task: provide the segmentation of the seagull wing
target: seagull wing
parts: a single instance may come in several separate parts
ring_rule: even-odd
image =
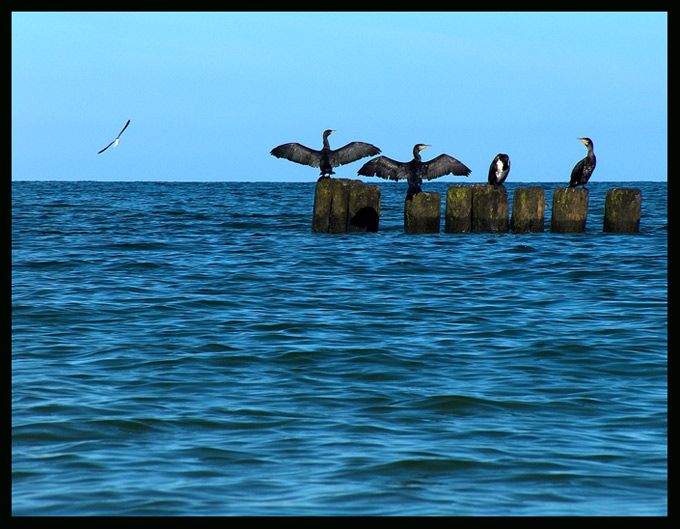
[[[106,150],[112,145],[115,143],[115,140],[110,143],[104,148],[97,153],[97,154],[101,154],[102,153]]]
[[[118,135],[115,140],[114,140],[110,143],[104,148],[97,153],[97,154],[101,154],[102,153],[110,147],[117,141],[128,126],[130,124],[130,120],[128,120],[123,128]]]
[[[130,120],[128,120],[123,128],[118,135],[116,139],[120,138],[120,137],[124,131],[128,126],[130,124]]]

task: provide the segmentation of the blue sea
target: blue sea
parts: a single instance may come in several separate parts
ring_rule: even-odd
[[[543,184],[547,203],[545,232],[533,234],[443,233],[426,235],[405,235],[403,228],[404,183],[382,182],[382,210],[378,232],[331,235],[310,232],[315,183],[12,182],[12,514],[17,515],[433,516],[666,515],[668,507],[667,320],[667,186],[665,182],[591,182],[586,233],[553,235],[549,230],[553,189],[564,184]],[[605,192],[613,186],[643,190],[640,234],[602,234]],[[422,187],[444,194],[450,182],[434,181]],[[518,184],[506,184],[510,197]]]

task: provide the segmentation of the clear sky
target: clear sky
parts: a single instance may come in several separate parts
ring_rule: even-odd
[[[509,153],[512,163],[509,181],[568,181],[572,166],[587,153],[577,136],[592,138],[598,163],[592,180],[667,180],[667,13],[608,13],[338,12],[61,13],[13,12],[12,17],[12,179],[19,180],[316,181],[319,170],[272,157],[269,150],[282,143],[298,142],[319,150],[323,129],[337,129],[330,139],[333,149],[355,140],[376,144],[386,156],[408,162],[416,142],[433,145],[422,153],[424,160],[446,152],[473,169],[470,178],[448,176],[446,181],[485,182],[492,158],[499,152]],[[355,178],[365,159],[336,169],[336,177]],[[128,119],[132,120],[118,147],[96,154],[114,139]]]

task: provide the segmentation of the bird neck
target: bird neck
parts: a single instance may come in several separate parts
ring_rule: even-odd
[[[323,148],[328,149],[330,149],[330,146],[328,138],[328,134],[324,134],[323,137]]]

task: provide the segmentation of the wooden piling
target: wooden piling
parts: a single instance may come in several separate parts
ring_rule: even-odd
[[[317,180],[315,190],[315,194],[313,210],[312,227],[312,232],[324,233],[328,232],[330,216],[331,199],[333,187],[332,181],[328,179]]]
[[[376,186],[367,186],[363,181],[346,179],[325,178],[319,180],[316,185],[312,225],[312,231],[318,233],[341,233],[363,231],[377,231],[380,209],[380,188]]]
[[[504,186],[495,187],[488,184],[477,184],[473,186],[472,207],[472,232],[508,232],[508,214],[509,212],[507,191]]]
[[[641,213],[641,190],[632,188],[612,188],[607,191],[605,199],[605,208],[603,232],[638,233]]]
[[[545,193],[542,187],[519,187],[515,189],[513,196],[513,205],[510,225],[512,233],[525,233],[544,232]]]
[[[350,184],[348,180],[344,179],[334,179],[334,184],[332,184],[331,200],[328,233],[334,234],[347,232],[347,223],[348,207],[350,191]]]
[[[441,197],[439,193],[435,192],[426,192],[422,191],[405,200],[404,211],[404,228],[406,233],[439,233],[440,229],[441,205]]]
[[[560,187],[555,189],[553,196],[553,201],[551,223],[551,232],[556,233],[575,233],[585,231],[587,216],[589,191],[584,188],[570,188]]]
[[[472,202],[473,188],[469,185],[456,184],[451,186],[447,190],[445,212],[445,233],[466,233],[472,231]]]
[[[348,221],[347,232],[378,232],[381,200],[380,187],[376,186],[366,185],[360,180],[352,180],[348,206]]]

